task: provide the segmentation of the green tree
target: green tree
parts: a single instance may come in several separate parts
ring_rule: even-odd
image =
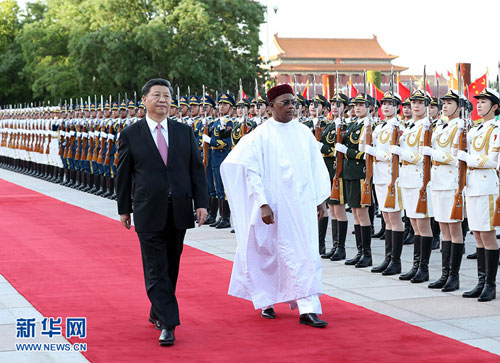
[[[48,0],[46,9],[32,5],[26,15],[26,22],[18,37],[25,65],[24,72],[30,83],[34,96],[38,99],[53,99],[84,96],[88,94],[114,95],[118,92],[126,92],[130,95],[152,77],[165,77],[186,94],[188,84],[193,92],[200,94],[204,83],[208,90],[230,90],[236,93],[240,77],[246,90],[253,89],[254,78],[259,77],[259,28],[264,19],[264,9],[257,1],[235,0]]]

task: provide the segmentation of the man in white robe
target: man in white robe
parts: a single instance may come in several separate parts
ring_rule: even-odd
[[[317,142],[309,129],[293,118],[295,101],[292,88],[288,85],[279,85],[269,90],[267,94],[273,117],[242,138],[221,165],[221,174],[231,209],[238,243],[229,290],[230,295],[252,301],[256,309],[262,309],[262,317],[275,318],[274,304],[288,302],[292,308],[299,307],[300,323],[316,327],[323,327],[328,324],[316,316],[322,313],[319,297],[322,293],[322,269],[317,247],[318,235],[318,219],[324,214],[324,202],[330,195],[331,186],[327,169],[321,155]]]

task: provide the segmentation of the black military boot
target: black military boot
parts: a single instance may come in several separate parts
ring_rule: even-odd
[[[319,254],[324,256],[325,252],[325,241],[328,225],[328,217],[323,217],[318,223],[319,246]]]
[[[401,280],[411,280],[415,275],[418,269],[420,258],[420,252],[421,236],[415,234],[414,239],[414,248],[413,257],[414,255],[412,268],[406,273],[399,276],[400,281]]]
[[[450,271],[450,267],[451,245],[452,245],[451,241],[442,241],[442,247],[441,251],[442,255],[442,274],[440,278],[434,282],[430,283],[427,288],[436,289],[440,289],[445,285],[449,275]]]
[[[432,250],[435,250],[440,248],[440,227],[438,222],[436,222],[434,218],[431,218],[431,227],[433,235]]]
[[[70,181],[68,185],[67,186],[71,188],[75,188],[74,187],[76,183],[76,171],[74,169],[70,169]]]
[[[385,257],[382,263],[379,265],[371,269],[371,272],[376,273],[381,273],[386,269],[389,264],[391,260],[392,248],[392,231],[390,230],[386,230],[385,247]]]
[[[459,289],[459,272],[464,248],[464,244],[460,243],[451,243],[451,255],[450,270],[448,278],[445,284],[442,289],[443,292],[449,292],[454,291]]]
[[[112,195],[111,188],[111,178],[106,176],[105,179],[105,191],[102,195],[103,198],[108,198]]]
[[[57,170],[57,178],[55,182],[59,184],[62,184],[64,180],[64,169],[62,168],[56,168]]]
[[[346,257],[345,245],[348,226],[348,221],[337,221],[338,231],[338,238],[337,247],[335,253],[330,258],[331,261],[337,261],[344,260]]]
[[[87,186],[87,173],[84,171],[80,171],[80,186],[76,189],[83,191]]]
[[[355,257],[346,261],[345,260],[345,265],[354,265],[358,263],[361,257],[362,251],[361,226],[359,225],[354,225],[355,238],[357,250],[357,253]]]
[[[391,255],[391,259],[388,266],[382,273],[382,275],[387,276],[395,275],[401,273],[401,256],[403,245],[404,231],[392,231],[391,234],[392,248]],[[386,239],[389,235],[386,231]]]
[[[217,220],[213,223],[208,226],[212,227],[216,227],[222,220],[223,202],[223,200],[218,198],[217,199],[218,207],[219,211],[219,215],[220,215],[219,219]]]
[[[321,253],[321,258],[328,259],[334,255],[336,250],[338,246],[338,238],[337,233],[338,229],[337,224],[337,220],[333,219],[331,220],[332,224],[332,242],[333,244],[331,249],[327,252],[325,251],[322,255]]]
[[[412,283],[421,283],[429,280],[429,272],[428,267],[430,259],[432,248],[433,237],[421,236],[421,245],[420,260],[418,269],[415,275],[411,280]]]
[[[477,260],[478,284],[471,290],[463,293],[462,296],[465,298],[478,298],[481,294],[485,284],[486,274],[485,250],[485,249],[476,247]]]
[[[222,203],[222,219],[220,223],[214,228],[219,229],[231,228],[230,217],[230,210],[229,205],[227,200],[223,200]]]
[[[373,238],[380,238],[385,234],[386,226],[385,220],[382,217],[381,222],[381,227],[379,231],[373,235]]]
[[[362,268],[372,266],[371,242],[371,237],[372,227],[371,225],[369,226],[361,226],[362,254],[360,260],[356,263],[355,268]]]
[[[216,220],[218,209],[218,205],[217,198],[210,198],[210,209],[209,214],[206,221],[205,222],[206,225],[209,225],[215,222]]]
[[[74,189],[78,189],[80,187],[81,183],[81,171],[79,170],[75,170],[75,182],[73,186]]]
[[[92,185],[91,189],[89,189],[88,193],[93,194],[95,194],[97,191],[99,187],[99,175],[95,174],[92,174],[91,177],[92,178],[91,185]]]
[[[105,179],[104,175],[100,175],[99,178],[99,190],[94,194],[97,196],[102,196],[105,192]]]
[[[478,299],[481,302],[490,301],[496,298],[496,278],[499,262],[499,250],[489,250],[485,249],[486,275],[486,280],[482,291]]]
[[[107,198],[115,201],[117,197],[115,187],[115,178],[111,178],[110,181],[110,191],[111,195]]]
[[[414,240],[416,236],[414,235],[414,231],[411,225],[410,219],[407,217],[405,217],[405,233],[404,244],[406,245],[415,243],[414,242]]]

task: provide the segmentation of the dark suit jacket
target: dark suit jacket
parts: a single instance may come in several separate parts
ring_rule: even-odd
[[[169,190],[171,194],[174,223],[177,229],[186,229],[194,227],[193,209],[193,199],[195,208],[208,208],[208,194],[204,169],[195,137],[191,127],[182,124],[168,119],[168,158],[166,167],[163,161],[149,129],[145,118],[122,130],[119,140],[119,159],[117,171],[117,192],[118,214],[133,214],[136,232],[150,232],[161,231],[165,226],[167,218]],[[131,195],[133,179],[135,184],[132,199]]]

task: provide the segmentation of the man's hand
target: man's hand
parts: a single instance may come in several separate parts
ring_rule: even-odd
[[[261,206],[261,215],[262,221],[266,224],[274,224],[274,214],[272,210],[268,204],[264,204],[266,205]]]
[[[132,228],[131,227],[131,219],[130,214],[123,214],[121,215],[120,216],[120,221],[123,226],[128,229]]]
[[[205,208],[199,208],[197,209],[196,210],[196,215],[198,222],[198,226],[200,226],[200,227],[205,223],[207,216],[207,209]]]
[[[326,206],[325,202],[317,206],[317,210],[318,220],[320,220],[325,216],[325,212]]]

